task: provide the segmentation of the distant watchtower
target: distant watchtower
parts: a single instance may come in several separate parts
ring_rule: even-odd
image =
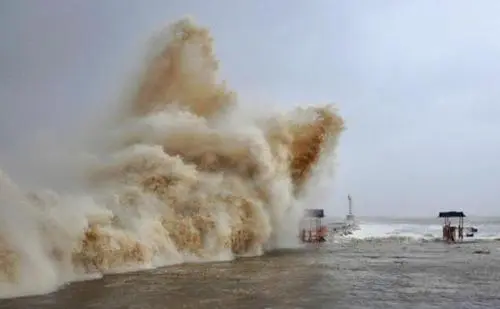
[[[348,215],[346,217],[346,221],[354,222],[355,220],[352,210],[352,198],[350,194],[348,196]]]

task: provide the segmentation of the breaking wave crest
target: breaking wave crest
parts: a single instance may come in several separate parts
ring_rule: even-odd
[[[442,242],[442,225],[436,224],[436,218],[419,223],[411,222],[411,219],[404,223],[400,222],[365,222],[360,224],[358,229],[351,234],[343,237],[339,237],[341,241],[368,242],[401,242],[405,243],[412,242]],[[496,222],[490,222],[474,218],[476,219],[467,221],[466,227],[471,226],[478,228],[478,232],[474,233],[474,237],[465,237],[462,241],[466,243],[488,242],[500,240],[500,225]]]
[[[113,122],[111,131],[103,134],[108,140],[105,156],[99,156],[86,167],[84,194],[44,191],[29,192],[22,189],[0,170],[0,298],[50,292],[64,283],[110,272],[134,270],[190,261],[231,259],[236,256],[256,255],[281,246],[296,235],[295,228],[302,210],[299,201],[306,191],[314,170],[324,157],[331,161],[340,133],[343,129],[343,121],[332,106],[299,109],[284,114],[246,117],[238,110],[236,94],[217,81],[217,63],[212,50],[212,40],[207,30],[197,26],[189,19],[183,19],[167,28],[152,44],[152,52],[132,94],[123,105],[124,113]]]

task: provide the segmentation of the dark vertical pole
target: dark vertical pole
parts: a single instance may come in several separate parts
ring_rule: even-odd
[[[316,237],[318,242],[319,242],[321,230],[322,221],[321,217],[319,220],[319,224],[316,230],[317,232]]]
[[[312,240],[312,220],[310,220],[309,233],[308,231],[309,241],[310,243]]]

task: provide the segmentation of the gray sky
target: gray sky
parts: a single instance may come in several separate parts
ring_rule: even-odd
[[[212,28],[223,77],[245,102],[257,100],[283,106],[310,103],[337,102],[348,127],[340,143],[336,178],[322,194],[328,203],[324,206],[329,213],[345,214],[348,192],[353,195],[356,213],[366,215],[435,215],[439,210],[459,209],[476,214],[500,214],[500,130],[500,18],[500,1],[425,1],[294,1],[290,0],[262,1],[139,1],[11,0],[0,2],[0,164],[12,169],[12,155],[22,142],[52,131],[61,133],[61,128],[76,127],[88,121],[110,103],[123,86],[124,77],[132,68],[130,61],[137,62],[144,42],[161,26],[185,15],[193,15],[197,21]]]

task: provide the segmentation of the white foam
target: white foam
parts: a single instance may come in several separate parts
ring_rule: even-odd
[[[442,236],[442,227],[440,224],[402,223],[391,223],[363,222],[359,224],[360,229],[355,231],[350,235],[344,236],[345,239],[366,239],[403,238],[407,238],[417,240],[427,240],[440,239]],[[471,238],[465,238],[465,240],[494,240],[500,238],[500,224],[483,224],[465,224],[466,227],[471,226],[478,228],[478,232]]]

